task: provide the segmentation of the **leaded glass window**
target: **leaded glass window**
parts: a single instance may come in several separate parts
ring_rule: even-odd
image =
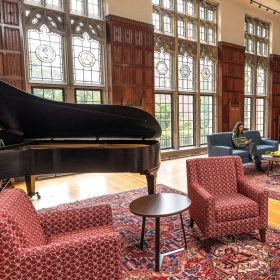
[[[189,21],[188,24],[188,39],[195,40],[195,26],[193,22],[194,21]]]
[[[161,51],[156,51],[155,54],[155,88],[158,89],[170,89],[172,86],[172,58],[171,54],[167,53],[162,48]]]
[[[172,32],[171,19],[171,18],[167,13],[164,17],[164,31],[170,33]]]
[[[244,127],[250,130],[251,128],[251,116],[252,108],[251,110],[252,102],[251,98],[246,97],[244,100]]]
[[[49,6],[57,7],[61,8],[62,6],[62,1],[60,0],[46,0],[46,5]]]
[[[244,85],[245,85],[244,90],[245,95],[252,95],[253,93],[253,78],[252,67],[249,66],[247,62],[245,66],[245,70]]]
[[[188,0],[187,3],[187,14],[191,16],[194,16],[194,5],[193,0]]]
[[[194,58],[186,54],[186,55],[183,56],[179,55],[178,58],[178,72],[179,70],[178,77],[178,86],[179,90],[191,91],[195,90],[195,86],[194,69]]]
[[[209,134],[213,132],[213,96],[201,96],[200,101],[200,117],[201,121],[200,128],[200,142],[206,144],[207,142],[207,134]]]
[[[179,142],[180,147],[190,146],[194,144],[194,99],[193,95],[181,95],[180,93],[179,98],[179,130],[180,138],[179,136],[180,144]]]
[[[200,60],[200,90],[203,91],[212,91],[212,93],[215,89],[214,84],[215,86],[214,80],[215,82],[214,63],[215,62],[211,61],[208,57],[204,57],[206,58]]]
[[[178,23],[178,34],[179,36],[183,36],[185,35],[184,33],[185,27],[185,23],[183,19],[179,18]]]
[[[204,24],[201,24],[200,27],[200,39],[202,42],[206,42],[206,28]]]
[[[42,25],[39,31],[35,29],[31,29],[27,31],[28,41],[29,65],[29,72],[30,80],[34,81],[53,82],[62,82],[64,79],[63,55],[62,46],[62,41],[61,36],[55,33],[49,31],[46,25]]]
[[[77,37],[73,37],[73,43],[74,77],[74,82],[78,83],[102,84],[101,75],[101,47],[99,42],[89,38],[88,34],[84,32],[83,38]]]
[[[266,74],[264,69],[260,66],[257,69],[257,82],[256,91],[257,95],[266,95]]]
[[[84,11],[84,0],[71,0],[71,10],[77,12],[83,13]]]
[[[79,89],[78,91],[77,89],[75,93],[76,97],[76,103],[81,104],[101,104],[101,91],[97,90],[85,90]]]
[[[84,14],[88,16],[102,17],[101,16],[101,0],[70,0],[71,12],[73,13]]]
[[[160,30],[160,16],[158,12],[159,11],[154,11],[153,14],[153,25],[155,26],[155,30]]]
[[[161,137],[159,138],[161,147],[163,149],[172,147],[172,132],[171,111],[171,94],[155,94],[155,117],[159,123],[161,127],[162,131]]]
[[[200,6],[200,19],[205,20],[206,20],[206,8],[204,6]]]
[[[155,5],[160,5],[160,0],[152,0],[152,3]]]
[[[256,128],[259,132],[260,130],[260,134],[263,138],[264,134],[264,103],[264,99],[257,98],[256,101]]]
[[[33,95],[50,100],[57,101],[63,102],[63,91],[62,89],[46,88],[32,88]]]
[[[167,9],[172,9],[172,0],[163,0],[163,7]]]
[[[185,0],[177,0],[177,9],[179,13],[184,13],[185,11],[184,7],[185,9]]]

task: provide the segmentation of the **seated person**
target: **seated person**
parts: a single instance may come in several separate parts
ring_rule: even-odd
[[[261,166],[261,160],[259,159],[257,149],[255,143],[252,142],[252,139],[247,140],[246,137],[243,132],[244,126],[242,122],[237,122],[233,130],[233,131],[232,137],[233,143],[236,149],[243,149],[249,151],[249,155],[251,160],[255,163],[256,169],[257,170],[263,172],[264,172],[264,170]]]

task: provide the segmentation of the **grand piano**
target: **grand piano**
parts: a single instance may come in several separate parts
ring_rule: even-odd
[[[40,198],[35,186],[35,176],[39,174],[68,173],[113,173],[128,172],[139,173],[145,176],[147,180],[148,194],[155,193],[156,189],[155,177],[161,162],[160,157],[160,143],[156,140],[161,134],[161,127],[154,117],[142,109],[119,105],[104,105],[76,104],[53,101],[34,96],[0,80],[0,144],[0,179],[20,177],[25,177],[27,192],[30,198],[36,194]]]

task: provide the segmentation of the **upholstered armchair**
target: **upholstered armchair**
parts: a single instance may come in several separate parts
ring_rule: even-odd
[[[268,191],[245,179],[243,170],[242,161],[239,156],[226,156],[222,157],[198,158],[186,160],[188,189],[188,195],[192,202],[189,210],[191,218],[191,227],[196,224],[205,237],[206,252],[210,252],[213,238],[227,235],[244,233],[256,230],[259,230],[261,242],[265,242],[265,235],[267,226],[268,214]]]
[[[71,279],[75,280],[96,279],[113,279],[117,280],[121,279],[121,257],[120,238],[119,233],[115,232],[112,223],[112,213],[110,205],[104,204],[72,210],[54,210],[36,211],[29,198],[22,189],[7,189],[0,193],[0,279],[5,280],[17,279],[18,280],[28,280]]]

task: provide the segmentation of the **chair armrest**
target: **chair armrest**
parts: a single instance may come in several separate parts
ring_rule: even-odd
[[[260,144],[263,145],[269,145],[274,147],[276,152],[278,149],[278,145],[279,145],[278,141],[266,139],[261,139]]]
[[[64,232],[68,232],[81,229],[89,228],[97,226],[106,225],[112,225],[112,210],[110,204],[101,204],[88,207],[61,210],[59,209],[45,209],[41,212],[37,211],[40,223],[46,235],[49,236]]]
[[[237,181],[238,191],[245,196],[248,197],[253,200],[259,204],[259,210],[260,216],[263,222],[263,223],[267,225],[268,211],[268,191],[265,189],[255,184],[244,178],[239,178]]]
[[[43,276],[51,275],[51,279],[80,279],[103,279],[104,275],[107,275],[108,279],[120,279],[121,269],[121,249],[120,234],[113,231],[113,226],[102,226],[102,233],[97,234],[85,233],[79,238],[73,240],[66,237],[61,242],[51,243],[46,245],[29,248],[22,248],[20,252],[14,257],[15,261],[16,273],[21,276],[20,279],[25,276],[29,279],[39,279]]]
[[[198,226],[203,233],[206,226],[207,227],[209,223],[211,223],[209,224],[215,223],[215,200],[213,196],[204,188],[198,183],[197,184],[196,182],[191,184],[191,185],[188,189],[188,195],[191,200],[190,212],[191,216]]]
[[[212,146],[212,149],[211,156],[225,156],[232,155],[232,153],[233,149],[231,147],[223,146]]]

